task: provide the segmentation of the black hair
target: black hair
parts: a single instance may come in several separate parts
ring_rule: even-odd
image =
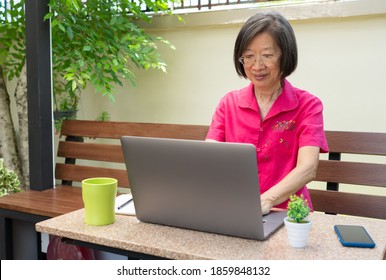
[[[281,77],[282,80],[294,72],[297,66],[298,55],[295,34],[290,24],[281,14],[274,12],[268,13],[259,13],[249,18],[241,28],[235,42],[234,53],[234,63],[236,71],[240,77],[247,78],[244,68],[239,59],[247,48],[253,39],[258,35],[265,32],[269,33],[274,39],[278,45],[281,51],[280,61]]]

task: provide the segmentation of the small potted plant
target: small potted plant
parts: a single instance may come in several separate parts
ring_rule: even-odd
[[[287,216],[284,220],[285,225],[287,232],[290,245],[297,248],[301,248],[305,247],[307,242],[309,230],[311,229],[311,222],[308,217],[310,212],[310,207],[309,207],[307,199],[304,199],[303,195],[300,196],[296,195],[291,195],[290,200],[287,207]]]
[[[20,186],[20,182],[15,172],[11,170],[4,168],[3,164],[3,160],[4,159],[0,158],[0,197],[13,193],[20,192],[21,190]]]

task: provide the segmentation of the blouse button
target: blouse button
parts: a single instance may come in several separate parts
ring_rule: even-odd
[[[262,150],[259,148],[257,148],[256,151],[259,152]]]
[[[259,129],[261,133],[264,129],[262,128],[261,128]]]

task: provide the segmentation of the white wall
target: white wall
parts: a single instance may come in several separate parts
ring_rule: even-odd
[[[360,18],[338,19],[309,22],[298,22],[293,25],[298,38],[300,58],[298,71],[290,78],[293,83],[308,90],[321,98],[325,107],[325,125],[327,129],[338,130],[369,131],[386,132],[386,123],[382,121],[385,117],[386,91],[384,86],[386,58],[386,15],[369,18],[364,17]]]

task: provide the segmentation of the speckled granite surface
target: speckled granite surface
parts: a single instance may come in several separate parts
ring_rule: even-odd
[[[69,238],[132,251],[173,259],[272,259],[276,260],[291,259],[299,260],[304,259],[384,259],[386,252],[386,221],[382,220],[342,216],[334,216],[317,213],[313,213],[311,217],[313,224],[307,246],[302,249],[292,248],[288,243],[284,226],[266,241],[256,241],[170,227],[151,224],[140,222],[133,216],[116,215],[116,223],[106,226],[90,226],[84,223],[84,210],[82,209],[35,224],[37,231]],[[377,244],[373,249],[342,247],[333,229],[334,224],[355,224],[364,226]]]

